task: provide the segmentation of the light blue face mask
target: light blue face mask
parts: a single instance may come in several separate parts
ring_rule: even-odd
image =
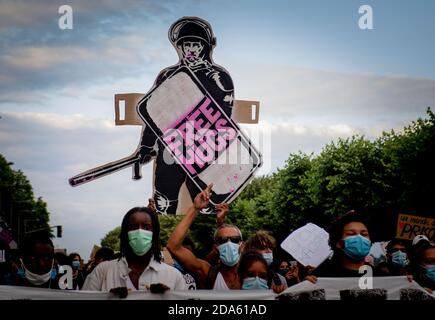
[[[361,261],[369,254],[371,246],[371,241],[368,239],[358,234],[358,235],[353,236],[349,236],[344,239],[344,253],[351,259],[355,261]]]
[[[407,255],[406,253],[399,250],[400,251],[393,252],[391,255],[391,260],[392,264],[396,267],[402,268],[407,266],[409,263],[408,258],[407,260]]]
[[[435,265],[426,265],[428,266],[424,267],[426,271],[425,274],[427,278],[431,280],[431,281],[435,283]]]
[[[269,288],[266,280],[257,276],[258,277],[254,277],[246,278],[243,280],[242,289],[245,290],[268,290]]]
[[[240,256],[239,249],[240,245],[229,241],[225,243],[218,246],[220,260],[227,266],[231,267],[237,264],[240,258]]]
[[[71,266],[73,270],[77,270],[79,269],[81,264],[80,261],[75,260],[73,261],[72,262]]]
[[[262,253],[263,258],[264,258],[267,263],[268,267],[269,266],[272,264],[273,260],[273,253],[271,252],[267,252],[269,253]]]

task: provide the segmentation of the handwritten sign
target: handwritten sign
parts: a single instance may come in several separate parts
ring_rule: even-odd
[[[298,261],[305,266],[311,266],[316,267],[326,260],[332,252],[328,243],[329,241],[329,234],[323,228],[311,223],[309,223],[304,226],[294,231],[281,243],[281,247]]]
[[[397,229],[396,237],[401,239],[412,240],[415,236],[419,235],[423,235],[427,236],[430,241],[435,241],[435,219],[431,218],[417,216],[404,214],[399,214],[398,218]]]

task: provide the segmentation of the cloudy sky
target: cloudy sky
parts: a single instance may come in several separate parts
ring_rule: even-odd
[[[36,196],[42,196],[48,203],[52,224],[64,225],[64,237],[55,241],[56,246],[80,252],[86,260],[93,244],[97,244],[107,231],[120,224],[123,215],[132,206],[145,204],[152,191],[150,166],[143,168],[143,180],[131,182],[131,172],[126,170],[74,189],[68,185],[68,178],[90,168],[130,155],[139,142],[140,126],[114,126],[113,94],[148,91],[160,70],[177,62],[177,55],[166,37],[171,23],[182,16],[198,16],[210,21],[218,40],[213,59],[229,71],[234,81],[237,99],[261,100],[260,124],[256,126],[244,125],[245,130],[263,134],[272,141],[263,145],[266,161],[262,173],[269,173],[283,165],[290,152],[319,152],[324,144],[332,140],[357,134],[375,138],[384,130],[399,129],[414,119],[424,116],[427,106],[435,107],[435,63],[433,57],[435,50],[435,2],[429,0],[407,1],[392,0],[264,1],[201,1],[197,0],[101,1],[4,1],[0,1],[0,153],[26,174],[34,187]],[[59,5],[70,4],[73,10],[73,30],[62,30],[58,27]],[[366,3],[373,8],[374,30],[360,30],[358,8]]]

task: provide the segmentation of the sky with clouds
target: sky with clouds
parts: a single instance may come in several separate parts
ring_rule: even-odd
[[[383,130],[399,129],[416,118],[423,117],[428,106],[435,107],[435,63],[432,56],[435,51],[435,1],[379,0],[277,1],[242,0],[203,1],[195,0],[135,1],[131,0],[81,1],[8,1],[0,0],[0,153],[26,174],[34,187],[36,196],[42,196],[48,203],[52,224],[64,225],[64,238],[55,239],[56,246],[80,252],[86,260],[94,243],[98,243],[107,231],[120,224],[123,214],[132,206],[145,204],[152,191],[151,165],[143,168],[143,180],[131,181],[131,171],[125,170],[74,189],[68,185],[68,178],[84,170],[130,155],[139,142],[140,126],[114,126],[113,94],[129,92],[147,92],[159,71],[177,62],[177,54],[166,37],[170,25],[181,16],[198,16],[210,21],[218,40],[213,59],[229,71],[234,81],[237,99],[261,100],[260,122],[257,126],[243,125],[245,130],[270,137],[271,143],[264,143],[265,165],[261,173],[269,173],[282,166],[290,152],[319,152],[324,144],[339,138],[359,134],[375,139]],[[374,30],[362,30],[358,28],[359,6],[369,4],[373,10]],[[58,28],[59,6],[69,4],[73,10],[73,30],[62,30]]]

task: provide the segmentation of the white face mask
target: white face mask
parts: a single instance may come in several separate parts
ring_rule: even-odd
[[[51,275],[54,262],[54,260],[53,259],[52,266],[48,273],[40,275],[38,274],[33,273],[26,268],[22,260],[20,259],[22,267],[23,268],[25,272],[24,276],[29,282],[35,286],[39,286],[45,283],[51,279]]]

